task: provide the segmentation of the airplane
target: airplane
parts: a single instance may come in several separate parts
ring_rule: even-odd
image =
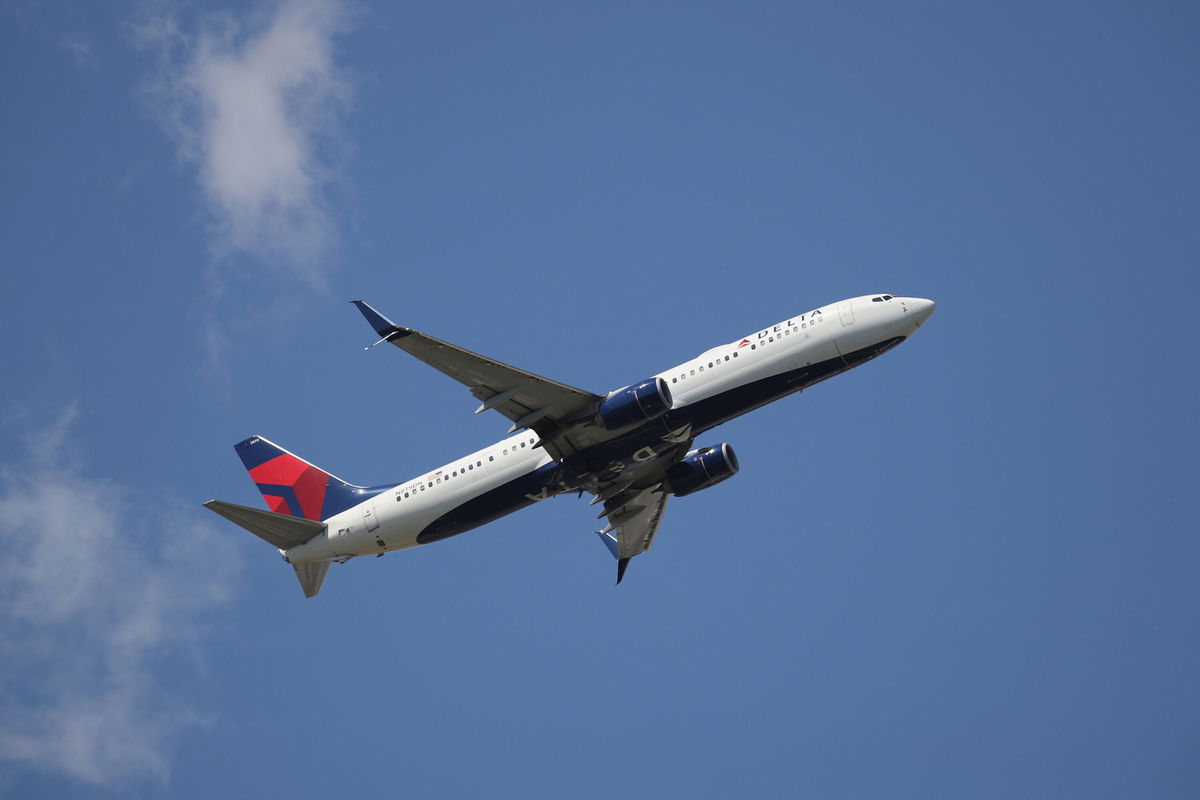
[[[693,447],[695,439],[723,423],[869,361],[907,340],[932,314],[936,303],[926,299],[879,294],[856,297],[813,309],[711,349],[679,365],[607,394],[597,394],[550,380],[396,324],[362,300],[352,301],[380,338],[375,344],[388,342],[465,385],[480,403],[475,413],[495,410],[512,421],[507,438],[403,482],[365,488],[342,480],[258,435],[234,446],[270,511],[214,500],[203,505],[275,546],[293,567],[306,597],[318,595],[330,564],[430,544],[468,531],[560,493],[589,494],[606,524],[597,533],[617,562],[617,585],[624,579],[629,560],[651,549],[669,497],[682,498],[731,478],[740,468],[730,443]]]

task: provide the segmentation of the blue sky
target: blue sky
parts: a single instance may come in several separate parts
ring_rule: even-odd
[[[1200,789],[1196,465],[1194,306],[1198,247],[1200,15],[1190,3],[411,3],[47,3],[0,1],[4,383],[0,387],[0,793],[13,797],[412,796],[453,797],[1194,797]],[[260,503],[230,445],[258,432],[355,483],[399,481],[501,437],[507,421],[480,414],[463,388],[392,348],[363,349],[373,336],[347,300],[364,297],[397,321],[573,385],[605,392],[813,306],[874,291],[933,297],[939,311],[913,340],[869,365],[712,432],[737,448],[743,470],[722,486],[672,503],[652,553],[635,561],[619,590],[585,503],[564,496],[435,546],[334,567],[319,598],[308,601],[271,548],[199,507],[207,499]]]

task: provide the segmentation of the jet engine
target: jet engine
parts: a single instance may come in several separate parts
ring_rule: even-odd
[[[723,443],[717,446],[701,448],[690,452],[679,462],[668,469],[666,476],[667,482],[673,494],[679,498],[710,487],[734,475],[739,469],[739,464],[732,446],[727,443]]]
[[[606,429],[613,430],[657,418],[670,410],[673,404],[672,396],[667,384],[661,377],[648,379],[616,391],[607,396],[600,404],[598,411],[598,418]]]

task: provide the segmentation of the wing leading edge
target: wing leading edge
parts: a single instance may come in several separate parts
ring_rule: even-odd
[[[408,328],[396,325],[362,300],[353,302],[381,338],[377,343],[387,341],[468,387],[474,397],[482,402],[475,413],[494,409],[513,422],[510,433],[529,427],[539,434],[548,451],[558,459],[567,453],[555,452],[554,440],[579,422],[590,420],[603,397],[514,367]]]

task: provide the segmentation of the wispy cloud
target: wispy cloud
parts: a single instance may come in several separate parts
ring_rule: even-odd
[[[59,45],[69,53],[77,66],[83,68],[92,68],[98,66],[98,61],[95,55],[91,41],[87,36],[77,32],[69,32],[60,36]]]
[[[245,21],[228,14],[207,17],[188,28],[171,6],[159,4],[141,16],[135,27],[136,42],[158,53],[158,69],[150,93],[155,112],[177,144],[183,160],[194,167],[213,226],[213,253],[219,258],[248,253],[267,264],[285,267],[310,284],[320,284],[338,234],[328,197],[344,147],[337,134],[349,101],[349,81],[335,59],[335,38],[347,28],[350,5],[339,0],[282,0],[266,14]]]
[[[178,692],[216,611],[226,603],[240,562],[232,543],[213,529],[196,509],[168,501],[131,505],[129,488],[91,475],[69,456],[75,412],[73,408],[31,440],[31,454],[9,462],[0,475],[0,713],[0,757],[96,785],[114,785],[132,779],[167,779],[172,741],[183,730],[209,721]]]

